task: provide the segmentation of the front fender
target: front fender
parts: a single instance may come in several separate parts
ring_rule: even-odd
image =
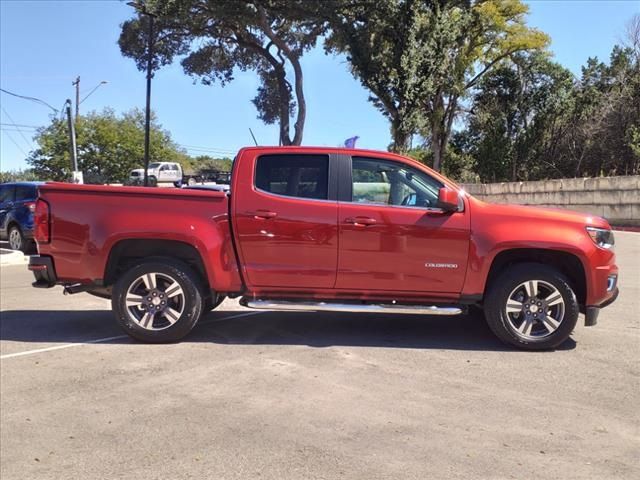
[[[579,260],[584,270],[586,289],[586,304],[596,304],[606,292],[601,292],[601,267],[605,266],[608,272],[609,266],[615,263],[613,252],[603,250],[595,245],[587,233],[585,227],[592,220],[596,226],[607,225],[603,220],[571,212],[556,212],[523,207],[487,204],[474,199],[472,207],[472,220],[468,268],[463,291],[464,295],[476,296],[484,294],[491,266],[497,255],[508,250],[519,249],[532,249],[553,251],[571,254]]]

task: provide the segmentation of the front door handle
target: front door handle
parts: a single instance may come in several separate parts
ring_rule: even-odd
[[[277,213],[272,211],[264,210],[259,210],[251,212],[247,212],[247,214],[252,216],[257,219],[271,219],[276,217]]]
[[[345,219],[345,224],[350,224],[356,226],[370,226],[376,224],[376,220],[374,218],[359,216],[355,217],[349,217]]]

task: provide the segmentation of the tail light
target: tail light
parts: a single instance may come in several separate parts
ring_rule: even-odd
[[[29,202],[25,203],[25,205],[29,210],[32,213],[34,213],[36,209],[36,202]]]
[[[47,202],[39,198],[35,203],[35,210],[34,221],[35,231],[34,235],[35,239],[38,243],[48,243],[50,240],[50,215],[49,206]]]

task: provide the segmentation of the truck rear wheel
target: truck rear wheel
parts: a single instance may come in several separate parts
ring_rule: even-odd
[[[140,262],[123,274],[113,287],[112,307],[119,325],[132,337],[145,342],[160,343],[178,341],[189,333],[197,323],[203,311],[203,302],[202,287],[198,277],[186,264],[170,259],[156,258]]]
[[[487,323],[496,336],[504,342],[528,350],[552,349],[566,341],[575,327],[579,313],[579,306],[575,295],[569,282],[560,272],[546,265],[530,263],[511,266],[494,281],[487,295],[484,307]]]

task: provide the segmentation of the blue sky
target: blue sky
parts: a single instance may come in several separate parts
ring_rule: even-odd
[[[59,109],[66,98],[73,98],[74,92],[71,82],[79,74],[81,78],[81,91],[85,94],[103,80],[108,81],[81,104],[81,113],[110,106],[119,112],[144,106],[145,80],[132,61],[121,56],[117,44],[120,24],[132,15],[132,8],[117,0],[69,1],[34,1],[0,0],[0,84],[3,89],[42,99]],[[255,94],[257,80],[251,72],[237,74],[235,80],[225,87],[194,84],[192,78],[185,76],[178,64],[159,71],[153,81],[152,105],[164,127],[170,131],[176,142],[187,147],[190,154],[208,153],[232,156],[238,148],[251,143],[248,127],[252,128],[260,144],[277,144],[277,127],[263,125],[256,117],[256,112],[250,100]],[[308,113],[303,144],[337,146],[350,136],[360,135],[358,146],[385,150],[390,141],[388,122],[367,100],[368,94],[351,75],[343,58],[324,55],[320,48],[303,57]],[[640,10],[640,1],[630,0],[615,1],[539,0],[530,2],[529,24],[546,32],[552,39],[551,48],[556,60],[577,74],[589,56],[607,59],[612,47],[623,38],[625,23]],[[21,133],[7,123],[36,126],[46,124],[50,112],[47,108],[1,93],[0,97],[2,132],[0,138],[0,170],[27,168],[24,157],[36,144],[31,140],[33,129],[23,128]]]

